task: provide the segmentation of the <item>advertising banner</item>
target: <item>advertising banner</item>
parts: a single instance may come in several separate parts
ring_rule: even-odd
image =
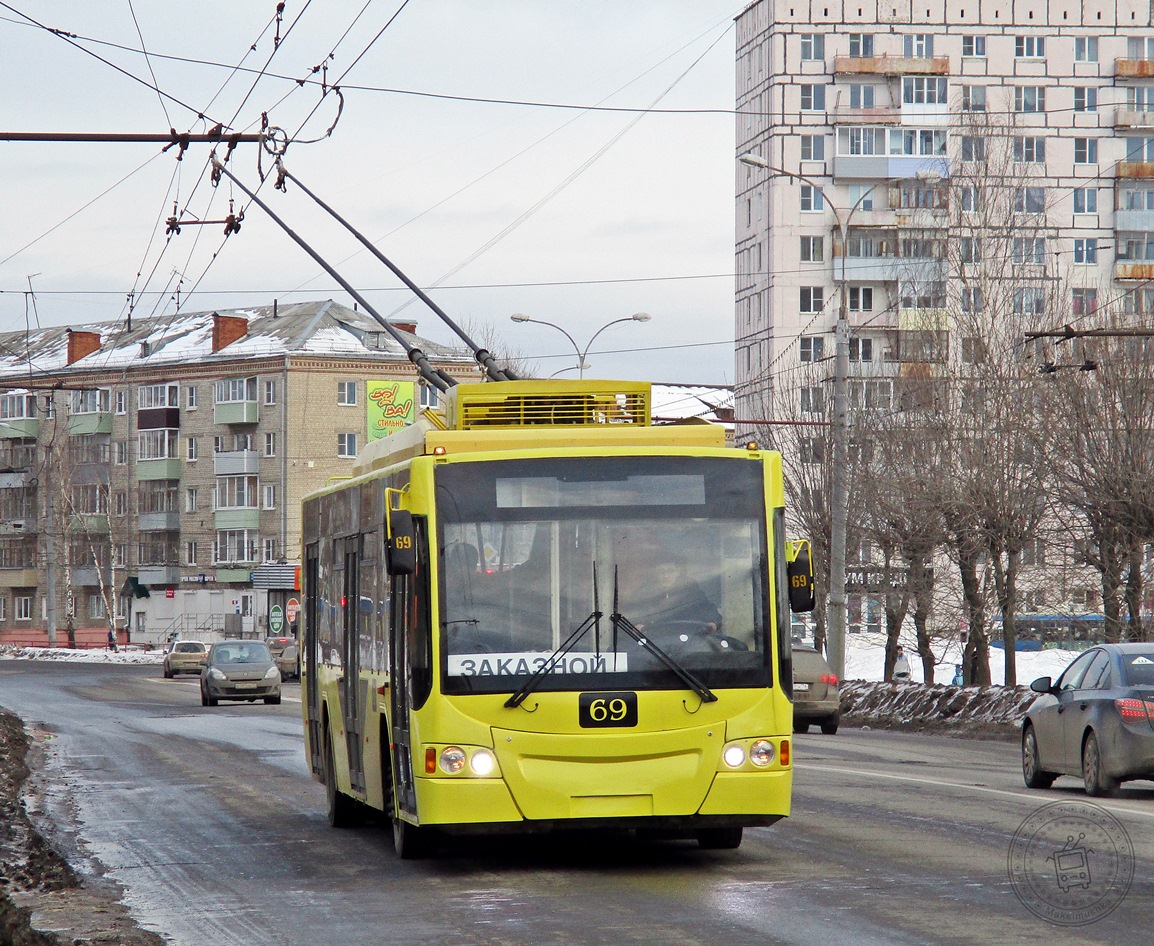
[[[382,438],[413,423],[415,419],[415,381],[366,381],[367,403],[367,439],[371,441]]]

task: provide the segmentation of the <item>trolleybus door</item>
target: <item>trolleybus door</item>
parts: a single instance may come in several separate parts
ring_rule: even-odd
[[[306,548],[305,583],[306,588],[303,641],[304,647],[305,682],[310,766],[314,773],[322,773],[324,765],[324,744],[323,719],[318,681],[320,638],[320,613],[318,601],[319,587],[319,544],[313,543]]]
[[[365,784],[363,758],[364,726],[362,682],[360,676],[360,585],[359,580],[361,535],[338,540],[338,554],[343,555],[342,612],[341,616],[343,633],[342,652],[343,676],[338,685],[349,761],[350,784],[354,791],[364,792]]]
[[[390,577],[392,669],[391,706],[394,781],[398,809],[416,816],[416,799],[410,731],[411,708],[419,708],[428,697],[431,683],[430,648],[428,621],[428,548],[424,529],[417,522],[415,531],[416,565],[413,574],[395,574]]]

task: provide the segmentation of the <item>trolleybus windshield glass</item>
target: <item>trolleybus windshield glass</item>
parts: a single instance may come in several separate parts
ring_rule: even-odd
[[[768,613],[766,523],[761,463],[744,458],[622,457],[446,463],[436,469],[442,686],[447,693],[515,691],[596,611],[603,613],[533,690],[682,688],[674,672],[614,624],[617,613],[709,688],[768,685],[771,676],[767,650]]]

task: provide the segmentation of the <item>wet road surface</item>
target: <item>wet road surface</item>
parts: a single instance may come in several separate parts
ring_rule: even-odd
[[[643,842],[619,834],[450,841],[436,860],[401,863],[392,852],[391,834],[375,826],[336,832],[324,822],[324,790],[308,776],[302,748],[299,689],[288,684],[281,706],[230,704],[202,709],[195,677],[162,680],[160,668],[0,661],[0,705],[22,716],[45,755],[35,806],[41,806],[55,825],[54,836],[81,870],[105,873],[123,887],[126,903],[144,926],[183,946],[291,944],[705,944],[734,943],[868,946],[941,943],[1111,944],[1148,941],[1154,915],[1154,783],[1134,783],[1098,806],[1123,826],[1135,852],[1133,880],[1107,916],[1078,927],[1052,924],[1028,911],[1006,875],[1015,832],[1031,813],[1054,801],[1086,802],[1077,781],[1061,778],[1049,792],[1022,788],[1016,744],[847,729],[835,736],[797,736],[794,816],[771,828],[747,830],[740,850],[704,852],[690,842]]]

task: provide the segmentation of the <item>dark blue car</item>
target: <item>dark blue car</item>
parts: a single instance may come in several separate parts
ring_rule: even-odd
[[[1107,794],[1127,779],[1154,779],[1154,644],[1103,644],[1085,651],[1067,667],[1055,684],[1049,676],[1035,680],[1030,688],[1040,694],[1027,711],[1022,726],[1022,765],[1025,784],[1031,788],[1047,788],[1061,775],[1082,776],[1087,794],[1094,796]]]

